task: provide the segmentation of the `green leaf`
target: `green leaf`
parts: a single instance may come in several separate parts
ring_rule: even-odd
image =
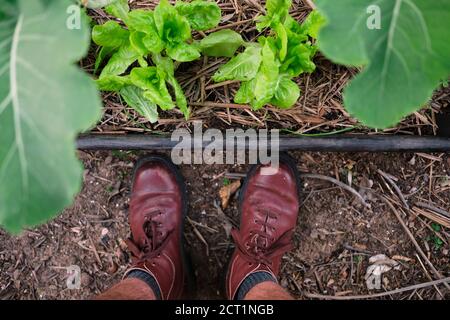
[[[75,138],[79,132],[87,129],[100,118],[101,101],[93,81],[74,65],[88,53],[90,29],[84,14],[80,28],[71,30],[67,26],[67,10],[72,4],[70,0],[9,1],[0,4],[0,109],[0,224],[9,231],[18,232],[22,229],[47,221],[73,202],[74,197],[81,187],[83,169],[75,154]]]
[[[225,29],[210,34],[204,38],[200,42],[200,48],[203,54],[214,57],[233,57],[237,49],[244,44],[244,40],[242,39],[241,35],[234,31],[229,29]]]
[[[300,96],[300,89],[296,83],[285,76],[280,76],[276,87],[275,94],[270,103],[280,108],[291,108],[297,101]]]
[[[128,18],[126,23],[129,28],[134,31],[140,31],[138,32],[148,33],[149,29],[155,29],[156,32],[156,27],[154,17],[154,12],[149,10],[140,9],[136,9],[129,12],[128,14]]]
[[[94,72],[92,73],[96,74],[98,69],[102,63],[106,58],[110,56],[114,53],[117,52],[118,48],[112,47],[102,47],[99,52],[96,59],[94,67]]]
[[[292,5],[292,0],[267,0],[266,5],[267,14],[258,19],[257,27],[258,31],[268,27],[272,27],[280,23],[284,23],[285,20],[288,15],[290,6]]]
[[[432,229],[437,232],[441,231],[441,227],[438,223],[434,223],[434,221],[431,225]]]
[[[158,113],[156,104],[148,100],[143,97],[143,90],[135,86],[126,86],[120,90],[120,94],[127,104],[135,110],[141,115],[147,118],[149,122],[153,123],[157,122],[158,118]]]
[[[152,35],[143,33],[144,32],[133,31],[130,36],[130,43],[134,49],[142,55],[146,55],[150,53],[160,53],[164,48],[164,44],[159,38],[157,34]]]
[[[128,4],[128,0],[116,0],[116,1],[106,7],[105,10],[107,13],[115,17],[120,19],[125,22],[127,21],[128,14],[130,10]]]
[[[199,51],[196,46],[187,44],[188,43],[181,42],[172,47],[168,47],[166,50],[168,56],[172,58],[174,60],[181,62],[187,62],[192,61],[198,59],[201,55]]]
[[[279,47],[279,57],[281,61],[284,61],[286,57],[288,48],[288,38],[287,31],[284,25],[280,23],[274,27],[274,29],[277,35],[277,42],[279,42],[278,49]]]
[[[308,38],[305,27],[302,27],[299,22],[290,16],[288,16],[285,20],[284,25],[287,31],[288,35],[288,37],[293,38],[293,37],[297,38],[297,41],[304,41],[308,40]]]
[[[118,91],[127,86],[131,83],[129,77],[127,76],[108,75],[103,77],[96,80],[97,85],[99,90],[104,91]]]
[[[214,2],[205,1],[201,0],[195,0],[191,2],[185,2],[177,1],[175,8],[182,16],[186,17],[189,22],[191,27],[195,30],[202,31],[214,28],[218,25],[221,19],[221,11],[218,5]]]
[[[158,71],[157,67],[146,67],[144,68],[135,68],[131,71],[130,76],[132,84],[144,90],[143,96],[150,100],[152,102],[160,106],[164,110],[168,110],[174,108],[174,104],[166,86],[165,79],[162,73]]]
[[[102,8],[113,3],[114,2],[118,0],[81,0],[82,4],[91,9],[95,9]]]
[[[249,104],[254,98],[254,88],[255,82],[256,81],[252,80],[250,81],[246,81],[241,83],[241,85],[234,98],[234,102],[241,104]]]
[[[310,13],[301,26],[304,31],[304,33],[308,34],[311,38],[317,39],[320,29],[325,25],[326,21],[325,17],[319,12],[319,11],[315,10]]]
[[[183,114],[186,120],[188,120],[190,116],[190,111],[188,107],[187,100],[185,96],[184,92],[181,86],[174,76],[170,76],[167,78],[167,82],[171,85],[174,90],[177,106]]]
[[[184,115],[186,120],[190,118],[190,112],[184,92],[180,84],[176,79],[174,74],[175,70],[173,62],[170,58],[164,57],[160,55],[153,55],[153,59],[160,73],[160,74],[164,74],[164,77],[174,90],[177,106]]]
[[[129,36],[129,31],[121,27],[117,22],[113,21],[109,21],[102,25],[95,25],[92,31],[92,36],[93,42],[100,46],[104,46],[100,50],[96,59],[94,70],[94,74],[95,74],[103,61],[107,57],[118,51],[120,47],[127,44]]]
[[[128,68],[131,65],[138,60],[141,56],[141,54],[135,50],[133,46],[131,44],[123,46],[115,53],[112,56],[108,63],[104,68],[99,78],[109,75],[120,75],[124,73]]]
[[[132,31],[130,36],[129,39],[130,43],[133,48],[139,55],[143,56],[149,53],[149,51],[145,44],[143,39],[146,37],[146,34],[141,32],[136,31]]]
[[[163,72],[165,76],[174,76],[175,71],[175,67],[173,62],[171,59],[167,57],[163,57],[162,55],[158,54],[152,54],[152,59],[159,70],[161,72]]]
[[[232,80],[247,81],[253,79],[256,75],[259,69],[262,60],[261,53],[261,47],[257,45],[253,45],[246,48],[244,52],[234,57],[227,63],[219,68],[212,78],[216,82],[220,82],[228,80]]]
[[[161,0],[157,7],[155,8],[154,15],[155,24],[159,35],[162,40],[169,46],[173,46],[181,42],[191,39],[191,31],[189,23],[187,19],[179,14],[175,8],[171,6],[168,0]]]
[[[152,53],[160,53],[164,48],[164,44],[159,37],[157,33],[148,33],[142,40],[146,48]]]
[[[100,46],[111,47],[119,47],[126,44],[130,35],[129,31],[121,27],[117,22],[113,21],[108,21],[102,25],[97,25],[93,27],[92,34],[92,39],[94,43]]]
[[[130,38],[130,41],[135,48],[140,52],[145,52],[144,55],[149,51],[153,53],[157,53],[161,52],[164,48],[164,44],[159,35],[155,25],[154,16],[154,12],[147,10],[138,9],[130,12],[128,16],[127,25],[132,30],[132,34]]]
[[[252,101],[252,106],[254,109],[258,109],[262,107],[266,104],[270,102],[275,93],[277,86],[279,74],[279,64],[276,58],[275,53],[272,49],[270,42],[266,42],[262,50],[262,61],[260,69],[257,74],[255,78],[254,94],[255,98],[253,102]]]
[[[449,77],[450,69],[450,2],[446,0],[431,1],[427,0],[380,0],[377,4],[380,9],[380,29],[369,27],[374,17],[367,13],[368,7],[374,3],[370,0],[353,1],[349,0],[334,1],[316,0],[318,9],[326,18],[328,23],[319,33],[318,41],[321,51],[334,62],[354,66],[365,66],[364,70],[352,80],[344,92],[344,103],[347,110],[368,126],[378,128],[386,128],[398,122],[405,116],[421,108],[431,97],[434,89],[438,87],[441,80]]]
[[[315,46],[307,44],[300,43],[296,45],[289,43],[288,48],[287,55],[280,69],[281,72],[289,74],[292,77],[296,77],[305,72],[309,72],[310,73],[314,71],[316,67],[312,59],[317,51]]]

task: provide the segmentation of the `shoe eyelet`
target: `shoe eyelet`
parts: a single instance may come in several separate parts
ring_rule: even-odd
[[[254,219],[254,223],[258,223],[258,220],[256,219]]]
[[[250,266],[254,265],[250,262],[247,264]]]

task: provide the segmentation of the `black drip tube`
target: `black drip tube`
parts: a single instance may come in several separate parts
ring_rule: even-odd
[[[329,137],[305,137],[281,135],[279,139],[279,149],[283,151],[291,150],[308,151],[333,152],[450,152],[450,138],[436,137],[407,136],[389,135],[382,136],[366,135],[341,135]],[[81,150],[170,150],[180,142],[178,141],[172,141],[170,136],[145,135],[141,134],[117,135],[90,134],[80,136],[77,141],[77,147]],[[244,141],[235,140],[235,147],[240,148],[244,148],[249,150],[253,149],[257,146]],[[199,141],[205,148],[210,142]],[[192,144],[196,143],[193,136]],[[270,149],[270,139],[268,145]]]

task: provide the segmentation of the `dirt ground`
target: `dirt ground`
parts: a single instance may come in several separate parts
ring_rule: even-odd
[[[366,154],[291,153],[297,159],[300,172],[318,175],[303,177],[299,220],[294,238],[296,249],[284,257],[280,281],[295,297],[303,299],[311,298],[313,294],[336,296],[347,296],[380,293],[438,279],[437,272],[443,277],[450,276],[449,252],[450,230],[430,219],[436,220],[436,210],[450,211],[450,156],[440,154]],[[128,252],[122,241],[129,236],[127,213],[132,167],[139,154],[124,152],[79,152],[85,168],[83,189],[72,206],[64,211],[59,217],[40,227],[24,231],[20,236],[12,236],[0,229],[0,299],[72,299],[89,298],[103,291],[120,280],[130,261]],[[231,200],[229,207],[222,211],[219,206],[219,189],[248,171],[246,166],[181,166],[188,186],[190,205],[185,237],[197,276],[197,298],[224,298],[223,282],[227,263],[234,248],[229,234],[230,226],[238,224],[235,195]],[[369,290],[364,279],[369,263],[369,258],[378,254],[385,254],[393,269],[383,274],[380,290]],[[386,296],[385,299],[449,299],[450,293],[442,284]],[[83,272],[80,290],[68,289],[66,267],[77,264]],[[399,221],[403,221],[424,254],[419,252]],[[347,187],[342,188],[334,182],[323,180],[324,176],[338,180]],[[360,195],[368,207],[348,190],[349,186]],[[392,204],[399,217],[395,215],[388,203]]]

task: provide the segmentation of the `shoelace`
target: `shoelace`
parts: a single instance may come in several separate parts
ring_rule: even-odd
[[[160,239],[161,234],[158,230],[161,224],[159,222],[153,221],[155,217],[163,213],[160,211],[155,211],[146,215],[145,219],[146,223],[144,224],[143,228],[150,227],[150,230],[145,230],[146,237],[144,247],[139,247],[132,238],[126,239],[128,247],[132,254],[132,260],[133,264],[138,264],[155,258],[160,256],[161,252],[165,247],[170,237],[172,230],[168,231],[163,240]]]
[[[284,254],[284,253],[293,249],[293,245],[291,241],[293,230],[290,230],[284,233],[277,239],[271,239],[268,230],[275,231],[274,227],[268,222],[269,218],[276,219],[276,215],[272,214],[266,209],[258,210],[265,213],[265,217],[264,221],[255,220],[255,223],[261,225],[261,230],[253,230],[251,234],[251,238],[248,242],[241,236],[238,230],[232,229],[231,234],[239,251],[243,254],[244,258],[251,263],[259,264],[260,263],[270,266],[271,264],[271,260],[276,257]]]

